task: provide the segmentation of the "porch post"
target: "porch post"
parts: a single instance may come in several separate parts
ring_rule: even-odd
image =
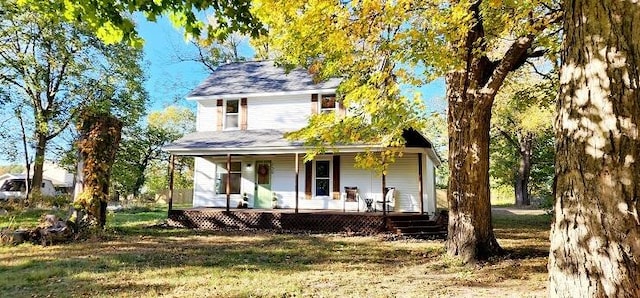
[[[173,199],[174,193],[174,170],[175,156],[171,154],[169,160],[169,184],[168,205],[168,216],[169,216],[172,210]]]
[[[386,208],[386,195],[385,191],[386,187],[386,175],[384,171],[382,173],[382,203],[383,201],[382,207],[383,211],[383,215],[386,216],[387,211]]]
[[[299,210],[299,153],[295,153],[295,213],[297,214]]]
[[[420,211],[421,209],[420,215],[424,214],[424,210],[423,183],[423,155],[422,153],[418,153],[418,162],[419,160],[418,167],[418,189],[420,201]]]
[[[227,171],[226,188],[226,211],[229,212],[230,210],[230,176],[231,154],[227,154],[227,163],[226,167]]]

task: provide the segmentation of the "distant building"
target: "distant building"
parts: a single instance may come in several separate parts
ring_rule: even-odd
[[[68,172],[68,171],[54,163],[45,161],[43,167],[43,178],[50,180],[53,184],[55,188],[58,193],[72,193],[74,185],[74,174]],[[30,176],[33,177],[33,165],[30,172]]]

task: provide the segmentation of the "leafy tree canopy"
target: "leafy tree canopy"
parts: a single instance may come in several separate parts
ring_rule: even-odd
[[[541,77],[530,73],[528,69],[523,69],[510,75],[504,86],[497,95],[492,112],[491,164],[490,173],[500,185],[517,186],[517,179],[522,179],[523,174],[530,178],[524,186],[525,192],[528,188],[532,194],[539,194],[550,195],[554,170],[553,166],[554,154],[554,140],[552,128],[555,101],[557,92],[557,80],[550,77]]]
[[[0,1],[0,11],[2,15],[0,22],[0,89],[0,93],[9,95],[3,99],[6,109],[21,117],[15,117],[22,121],[22,114],[32,115],[23,120],[30,126],[25,128],[26,134],[34,134],[33,145],[35,153],[34,184],[38,184],[42,176],[42,167],[48,143],[68,128],[82,110],[90,106],[94,111],[107,115],[114,115],[128,124],[135,123],[142,114],[147,97],[143,84],[145,78],[141,67],[142,51],[125,44],[105,44],[81,23],[70,23],[59,17],[57,12],[49,2],[43,2],[43,6],[16,6],[16,1]]]
[[[161,185],[166,185],[166,183],[157,183],[157,181],[166,181],[166,166],[162,167],[163,161],[167,161],[167,154],[161,150],[162,146],[177,139],[187,133],[194,131],[195,115],[190,109],[173,106],[170,106],[161,111],[154,111],[147,116],[147,125],[138,125],[128,128],[125,132],[116,159],[113,169],[113,177],[115,186],[118,191],[129,194],[139,195],[143,186],[148,183],[150,178],[155,181],[154,186]],[[188,165],[183,165],[184,161],[179,160],[180,175]],[[164,168],[165,171],[158,171],[157,168]]]
[[[137,47],[141,47],[143,42],[135,28],[135,24],[130,17],[133,13],[140,12],[150,21],[155,21],[159,16],[168,15],[170,20],[175,26],[184,28],[186,36],[200,36],[203,29],[207,29],[208,37],[212,39],[224,38],[229,32],[238,31],[257,35],[262,28],[250,11],[251,4],[249,0],[234,0],[230,1],[216,0],[157,0],[149,1],[127,0],[116,1],[108,0],[53,0],[49,1],[31,0],[17,0],[18,5],[52,15],[58,16],[69,22],[86,24],[101,40],[108,44],[117,43],[124,40]],[[196,16],[201,13],[212,9],[215,25],[205,23]]]
[[[520,43],[530,43],[531,38],[520,41],[519,36],[537,36],[555,19],[548,14],[558,5],[552,0],[533,0],[515,3],[511,1],[355,1],[341,2],[318,0],[306,1],[260,0],[255,2],[254,12],[268,29],[269,56],[274,56],[286,66],[304,66],[320,80],[332,77],[342,77],[344,82],[338,88],[347,111],[346,119],[338,120],[330,115],[319,115],[312,118],[308,127],[292,135],[323,150],[324,146],[347,142],[381,144],[385,147],[402,147],[401,131],[408,128],[422,129],[424,116],[421,98],[404,96],[400,91],[402,86],[419,86],[450,71],[464,69],[470,55],[484,56],[490,53],[494,60],[487,60],[487,64],[494,68],[502,67],[498,73],[506,75],[508,66],[501,66],[501,56],[515,48],[527,51],[528,47],[515,47]],[[480,41],[484,46],[472,52],[465,46],[467,33],[476,20],[471,17],[470,9],[471,5],[480,5],[486,33]],[[375,167],[394,155],[393,151],[374,158],[370,155],[361,159],[362,166]],[[540,46],[555,46],[555,39],[543,37],[536,40],[535,50]]]

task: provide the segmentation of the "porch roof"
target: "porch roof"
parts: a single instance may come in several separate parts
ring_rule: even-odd
[[[284,136],[286,131],[271,129],[261,129],[259,130],[236,130],[214,131],[207,131],[195,132],[188,134],[163,148],[166,151],[176,154],[190,155],[190,151],[199,152],[206,151],[210,152],[223,151],[253,150],[270,148],[274,149],[281,148],[303,148],[302,142],[298,142],[287,140]]]
[[[163,150],[175,155],[194,156],[204,156],[234,154],[270,154],[293,153],[304,153],[309,147],[302,142],[288,140],[284,136],[287,131],[272,129],[259,129],[255,130],[239,130],[205,131],[190,133],[170,144],[163,147]],[[407,147],[420,148],[425,148],[436,164],[440,165],[440,159],[429,140],[420,133],[414,130],[407,130],[402,134],[407,142]],[[362,152],[367,149],[372,150],[382,150],[381,145],[363,144],[353,144],[349,145],[339,145],[327,148],[329,152],[333,149],[342,152]]]

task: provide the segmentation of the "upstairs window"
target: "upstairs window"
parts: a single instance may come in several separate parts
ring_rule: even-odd
[[[329,113],[336,110],[337,104],[336,99],[336,95],[334,94],[330,94],[326,95],[322,95],[321,97],[320,104],[320,112],[323,113]]]
[[[226,102],[225,117],[225,129],[235,129],[239,128],[239,100],[227,100]]]

